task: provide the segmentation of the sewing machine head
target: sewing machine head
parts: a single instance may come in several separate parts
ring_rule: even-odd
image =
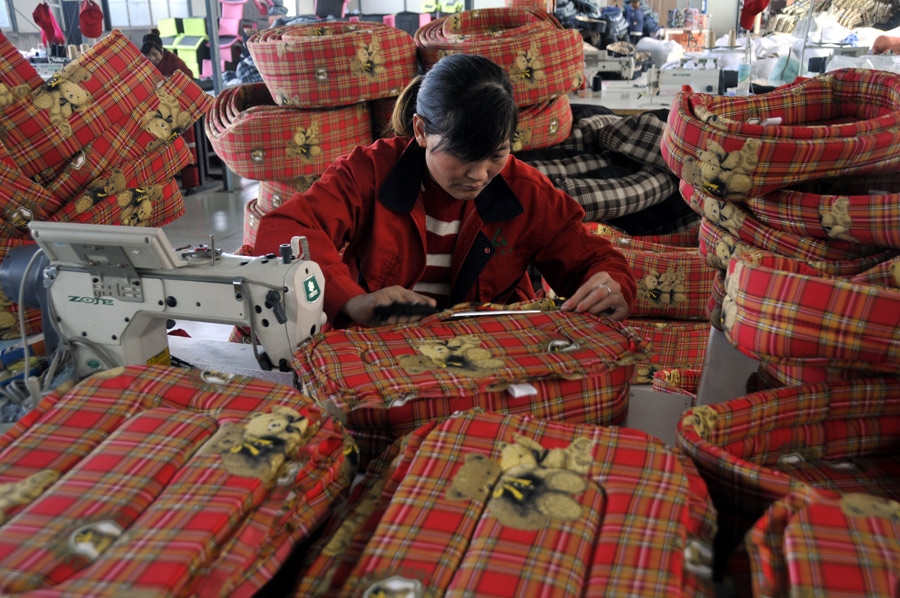
[[[281,247],[281,256],[248,257],[220,252],[213,244],[180,253],[171,246],[162,229],[65,223],[31,222],[32,235],[50,262],[44,273],[53,323],[63,345],[70,345],[75,355],[77,376],[86,376],[98,370],[119,365],[169,363],[166,321],[172,319],[191,320],[248,326],[265,351],[254,351],[261,368],[290,371],[293,354],[301,343],[320,330],[326,321],[322,307],[324,280],[320,267],[309,259],[308,251],[301,252],[299,237]]]

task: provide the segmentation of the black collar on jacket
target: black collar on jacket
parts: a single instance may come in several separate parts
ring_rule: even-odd
[[[415,204],[426,168],[425,159],[425,149],[421,147],[412,139],[380,187],[377,196],[380,203],[395,212],[409,214]],[[524,212],[523,207],[502,176],[496,176],[489,184],[474,200],[476,209],[484,222],[501,222],[512,218]]]

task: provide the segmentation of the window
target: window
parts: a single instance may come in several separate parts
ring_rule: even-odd
[[[107,0],[110,20],[112,27],[133,27],[150,28],[161,20],[172,17],[184,18],[189,16],[188,0]]]

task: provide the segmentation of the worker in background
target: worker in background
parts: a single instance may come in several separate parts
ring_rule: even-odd
[[[640,0],[631,0],[624,8],[624,14],[629,26],[629,36],[631,43],[637,44],[643,35],[644,27],[644,21],[645,17],[640,5]]]
[[[375,308],[397,303],[442,308],[462,302],[510,303],[535,297],[534,287],[526,269],[533,263],[558,294],[568,297],[561,310],[608,314],[617,321],[627,317],[636,293],[636,282],[623,256],[605,239],[588,233],[583,224],[584,210],[574,199],[554,187],[543,174],[509,154],[518,122],[518,110],[506,71],[484,57],[463,54],[446,56],[422,77],[415,78],[397,99],[391,123],[398,136],[379,140],[335,161],[308,191],[296,195],[260,220],[255,250],[258,255],[274,252],[294,235],[307,236],[312,258],[320,264],[325,276],[325,312],[334,327],[415,321],[419,315],[393,315],[385,322],[377,317]]]
[[[177,71],[181,71],[190,78],[194,77],[190,68],[174,53],[163,47],[159,30],[154,28],[149,34],[143,36],[141,50],[142,54],[156,67],[163,76],[168,77]],[[182,133],[184,140],[194,155],[194,163],[187,166],[180,172],[182,187],[187,191],[199,186],[199,173],[197,165],[198,159],[196,148],[196,136],[192,127]]]
[[[883,35],[878,36],[873,44],[871,51],[872,54],[900,54],[900,37],[894,37]]]

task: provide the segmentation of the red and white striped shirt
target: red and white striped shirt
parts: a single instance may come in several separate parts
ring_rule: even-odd
[[[452,256],[458,235],[465,206],[464,201],[455,199],[428,177],[423,183],[423,198],[426,215],[426,266],[423,276],[413,287],[413,291],[436,299],[439,306],[444,306],[449,298],[450,291]]]

